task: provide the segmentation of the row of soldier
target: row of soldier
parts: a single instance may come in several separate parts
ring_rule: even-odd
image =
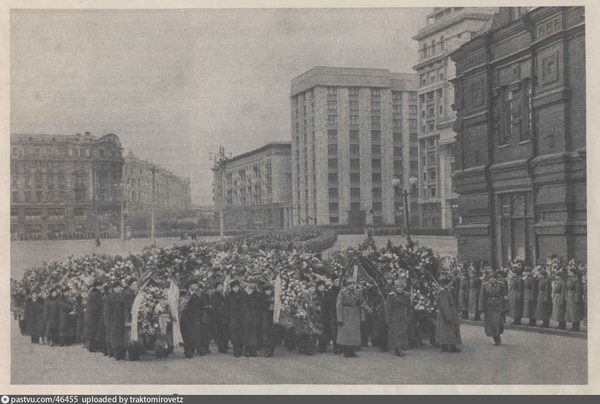
[[[508,278],[503,281],[507,288],[508,307],[507,312],[508,317],[513,318],[513,325],[522,325],[522,319],[527,318],[529,326],[539,326],[546,328],[550,326],[550,319],[558,323],[557,329],[565,330],[570,322],[572,331],[580,331],[580,324],[585,316],[585,291],[582,280],[582,274],[574,268],[567,273],[561,271],[550,277],[547,271],[542,270],[535,274],[530,267],[521,268],[515,265],[508,274]],[[467,273],[455,271],[456,276],[453,285],[453,296],[457,303],[462,319],[471,319],[479,321],[482,309],[479,304],[479,296],[482,283],[487,280],[488,275],[484,273],[482,278],[472,266]]]

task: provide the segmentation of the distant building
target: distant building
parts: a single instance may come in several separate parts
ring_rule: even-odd
[[[456,134],[453,129],[455,114],[451,107],[454,99],[453,87],[450,83],[455,74],[455,67],[450,57],[450,53],[472,38],[491,17],[498,8],[468,7],[439,7],[427,16],[427,25],[419,30],[413,39],[418,41],[418,64],[414,67],[419,77],[418,95],[419,99],[419,186],[420,226],[427,228],[452,228],[455,220],[453,210],[456,206],[457,196],[452,187],[452,174],[455,168],[455,148]]]
[[[417,157],[417,75],[395,73],[382,69],[316,67],[291,80],[292,184],[293,223],[297,225],[308,224],[344,224],[363,225],[402,224],[404,215],[403,188],[411,193],[411,201],[416,203]],[[394,177],[398,183],[394,189]]]
[[[161,214],[169,212],[185,211],[191,207],[190,179],[177,176],[168,170],[137,157],[131,150],[125,158],[123,172],[126,200],[126,207],[129,215],[150,215],[154,201],[156,212]]]
[[[35,239],[77,237],[91,237],[96,234],[111,235],[118,234],[121,198],[120,187],[123,162],[121,145],[118,137],[111,133],[98,138],[87,132],[83,135],[45,135],[11,134],[11,236],[17,239]]]
[[[224,209],[224,228],[229,229],[275,229],[291,226],[291,211],[290,207],[291,191],[291,151],[289,142],[273,142],[251,151],[227,159],[222,148],[213,167],[214,176],[213,183],[213,198],[217,211]]]
[[[530,11],[519,8],[502,8],[477,36],[453,53],[452,58],[456,62],[455,96],[457,143],[455,188],[459,195],[460,224],[456,226],[459,258],[466,260],[485,259],[495,265],[505,265],[518,257],[531,265],[554,254],[566,259],[574,258],[585,262],[587,241],[586,208],[586,82],[585,55],[585,9],[581,7],[537,7]]]

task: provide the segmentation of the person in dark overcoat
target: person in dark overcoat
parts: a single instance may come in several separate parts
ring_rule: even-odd
[[[184,353],[186,358],[193,358],[195,352],[200,350],[201,311],[201,302],[198,294],[199,286],[197,282],[193,281],[187,285],[187,289],[180,292],[180,328],[184,346]]]
[[[59,307],[59,334],[60,346],[69,346],[75,341],[76,333],[76,312],[74,303],[68,299],[66,295],[67,289],[65,288],[58,301]]]
[[[388,333],[387,344],[389,348],[393,348],[396,355],[401,357],[405,355],[403,351],[408,348],[409,340],[409,331],[412,307],[410,296],[406,291],[406,280],[401,278],[395,281],[395,290],[386,298],[384,307],[386,322],[388,326]]]
[[[458,303],[458,310],[460,311],[462,319],[468,319],[468,315],[469,303],[468,299],[469,297],[469,280],[467,272],[461,272],[459,279],[460,279],[459,290],[458,302],[454,301],[456,307]]]
[[[326,350],[329,343],[331,333],[330,328],[327,309],[328,299],[325,282],[319,280],[317,284],[315,300],[320,314],[319,321],[322,327],[322,333],[318,337],[319,352],[323,354]]]
[[[508,296],[509,300],[509,317],[513,318],[513,325],[521,325],[521,319],[523,315],[524,282],[519,271],[520,271],[518,267],[514,267],[510,272]]]
[[[239,281],[235,280],[230,283],[231,290],[227,297],[228,315],[230,334],[231,341],[233,346],[233,355],[237,358],[241,356],[243,352],[244,342],[244,332],[245,308],[247,304],[247,296],[240,286]]]
[[[340,280],[337,276],[332,279],[332,286],[326,293],[325,308],[323,309],[326,314],[326,320],[328,324],[329,338],[332,341],[334,354],[341,354],[341,349],[337,343],[337,311],[336,304],[338,295],[341,289],[340,284]]]
[[[132,311],[133,303],[137,295],[139,284],[135,278],[129,278],[122,281],[123,288],[122,293],[124,301],[125,319],[125,331],[124,336],[125,338],[124,343],[127,349],[127,353],[129,360],[134,361],[139,359],[142,352],[142,347],[140,343],[131,341],[131,333]]]
[[[524,276],[524,284],[523,307],[523,317],[527,317],[529,320],[529,326],[535,326],[536,324],[535,313],[536,309],[537,295],[538,288],[537,279],[533,275],[530,267],[525,267]]]
[[[110,343],[114,359],[119,360],[124,359],[126,348],[126,339],[125,335],[126,319],[125,297],[123,293],[122,284],[118,281],[116,281],[113,286],[113,295],[109,305],[110,315]]]
[[[536,320],[542,320],[542,328],[547,328],[552,314],[552,283],[548,276],[546,271],[542,270],[540,273],[540,277],[538,281],[538,292],[536,306],[536,312],[535,316]]]
[[[262,332],[263,340],[264,356],[268,358],[272,356],[276,347],[275,330],[275,325],[273,324],[274,310],[274,300],[273,289],[271,285],[266,285],[262,291],[259,309],[260,315],[260,321]]]
[[[45,300],[44,309],[44,316],[46,328],[45,331],[47,342],[51,346],[55,346],[60,343],[59,338],[59,292],[57,288],[55,288],[50,291],[49,297]]]
[[[359,292],[355,288],[355,281],[351,278],[345,279],[345,286],[338,294],[336,305],[336,317],[338,326],[337,331],[337,344],[341,345],[345,357],[357,357],[354,348],[361,345],[361,335],[360,330],[361,312],[362,298]]]
[[[87,345],[87,349],[91,352],[95,352],[97,348],[97,341],[98,327],[100,322],[102,307],[102,293],[99,289],[100,284],[98,280],[95,280],[92,284],[88,292],[84,317],[84,323],[83,340]]]
[[[580,322],[584,317],[583,294],[583,285],[580,273],[575,268],[571,268],[566,283],[566,313],[565,318],[566,322],[571,322],[571,331],[580,331]]]
[[[223,283],[220,282],[216,284],[215,292],[210,296],[213,316],[213,325],[215,342],[220,353],[226,353],[228,349],[229,333],[229,328],[227,306],[227,298],[224,293]]]
[[[87,291],[84,291],[82,295],[77,296],[74,307],[75,311],[76,321],[76,336],[75,338],[77,343],[83,343],[84,322],[85,310],[85,306],[84,299],[87,299]]]
[[[25,329],[26,334],[30,335],[31,342],[36,344],[40,343],[40,339],[45,333],[44,304],[44,299],[38,296],[37,292],[31,292],[31,296],[25,303],[24,309]]]
[[[461,344],[460,325],[460,321],[457,314],[451,291],[451,284],[446,273],[442,272],[439,277],[439,282],[440,288],[438,292],[437,300],[436,341],[441,347],[442,352],[452,352],[450,353],[460,352],[456,345]]]
[[[259,313],[259,310],[261,297],[259,293],[256,289],[256,283],[250,282],[247,286],[245,291],[246,295],[246,304],[243,309],[243,335],[244,355],[247,357],[254,357],[258,355],[256,351],[258,342]]]
[[[552,290],[552,315],[551,319],[559,323],[557,329],[564,330],[566,329],[566,298],[567,294],[566,281],[566,274],[562,272],[558,272],[555,277],[555,281]]]
[[[374,298],[374,307],[372,315],[372,327],[371,342],[374,347],[378,347],[382,352],[386,352],[388,349],[388,339],[389,329],[388,329],[385,311],[385,300],[382,295],[377,294]]]
[[[114,303],[112,303],[115,298],[115,293],[114,289],[115,283],[111,283],[107,288],[105,298],[103,301],[103,314],[104,332],[106,344],[106,355],[110,357],[114,357],[114,354],[111,343],[111,309]]]
[[[105,282],[100,290],[102,292],[101,299],[100,313],[99,318],[96,336],[96,347],[97,351],[101,351],[107,357],[109,347],[106,335],[105,316],[105,311],[107,303],[108,294],[110,293],[110,284]]]
[[[197,293],[200,303],[200,338],[197,352],[201,357],[211,352],[210,351],[209,346],[212,332],[211,329],[211,319],[212,315],[211,313],[212,309],[209,295],[204,284],[202,282],[199,286]]]
[[[485,335],[493,338],[495,345],[501,345],[501,335],[504,330],[505,315],[507,310],[508,299],[507,294],[506,287],[504,283],[504,275],[502,271],[498,270],[495,275],[490,275],[487,282],[483,284],[480,294],[480,306],[484,315]]]
[[[481,287],[482,282],[477,272],[474,268],[470,268],[469,291],[469,311],[473,316],[473,320],[480,321],[479,295]]]

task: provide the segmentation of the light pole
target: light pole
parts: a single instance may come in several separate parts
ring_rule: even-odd
[[[410,244],[411,243],[410,230],[409,201],[408,196],[412,194],[406,189],[404,189],[401,194],[403,198],[404,210],[405,231],[406,235],[407,242]],[[392,184],[395,191],[399,189],[401,184],[401,180],[395,176],[392,180]],[[413,184],[413,178],[410,178],[410,183],[412,187]]]
[[[120,219],[121,241],[125,241],[125,200],[127,193],[128,195],[129,188],[128,184],[124,183],[120,183],[119,187],[121,191],[121,217]]]
[[[155,240],[155,167],[156,166],[152,165],[152,199],[151,220],[151,240],[154,244]]]

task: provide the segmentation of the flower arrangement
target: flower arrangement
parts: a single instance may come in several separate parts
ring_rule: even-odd
[[[141,333],[147,337],[151,338],[161,334],[160,325],[160,321],[161,317],[169,317],[170,313],[167,301],[167,295],[164,289],[155,286],[144,287],[141,292],[144,298],[139,310],[138,326]]]

